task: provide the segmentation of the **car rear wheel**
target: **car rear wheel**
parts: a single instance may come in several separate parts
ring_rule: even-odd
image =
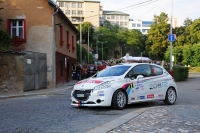
[[[116,91],[113,96],[112,101],[112,107],[115,109],[121,110],[125,108],[126,107],[127,99],[126,95],[123,91],[119,89],[119,90]]]
[[[165,98],[164,103],[168,105],[173,105],[176,101],[177,97],[176,92],[174,88],[171,87],[167,90]]]

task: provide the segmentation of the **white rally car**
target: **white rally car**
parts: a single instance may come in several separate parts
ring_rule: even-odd
[[[129,63],[125,64],[119,64],[103,70],[88,79],[82,80],[76,83],[71,93],[71,106],[111,106],[115,109],[124,109],[128,103],[129,104],[139,102],[149,101],[154,100],[163,100],[165,104],[171,105],[175,103],[178,95],[177,87],[173,79],[169,73],[162,67],[158,65],[153,64],[141,63]]]

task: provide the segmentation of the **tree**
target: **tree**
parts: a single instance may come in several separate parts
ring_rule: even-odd
[[[167,23],[168,19],[168,15],[162,12],[159,16],[154,15],[154,21],[148,33],[147,45],[149,45],[145,47],[149,50],[149,55],[154,59],[162,60],[164,58],[164,54],[166,50],[169,45],[169,43],[167,39],[167,37],[170,32],[170,25]]]

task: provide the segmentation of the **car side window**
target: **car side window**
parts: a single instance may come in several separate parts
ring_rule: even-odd
[[[133,69],[131,69],[127,74],[125,77],[126,78],[130,78],[134,76]]]
[[[151,76],[151,70],[150,66],[145,64],[146,65],[139,65],[134,67],[133,70],[134,76],[136,79],[138,75],[144,75],[142,76],[147,77]]]
[[[155,66],[152,65],[151,68],[152,76],[158,76],[163,74],[163,72],[162,68]]]

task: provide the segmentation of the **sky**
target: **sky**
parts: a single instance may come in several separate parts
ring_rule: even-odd
[[[181,23],[179,24],[183,25],[184,20],[187,18],[192,19],[192,20],[200,18],[200,0],[100,0],[100,1],[103,6],[103,10],[111,10],[120,11],[126,13],[130,15],[129,18],[136,20],[151,21],[153,20],[153,16],[155,15],[159,16],[161,13],[162,12],[166,13],[170,18],[171,16],[180,18]]]

